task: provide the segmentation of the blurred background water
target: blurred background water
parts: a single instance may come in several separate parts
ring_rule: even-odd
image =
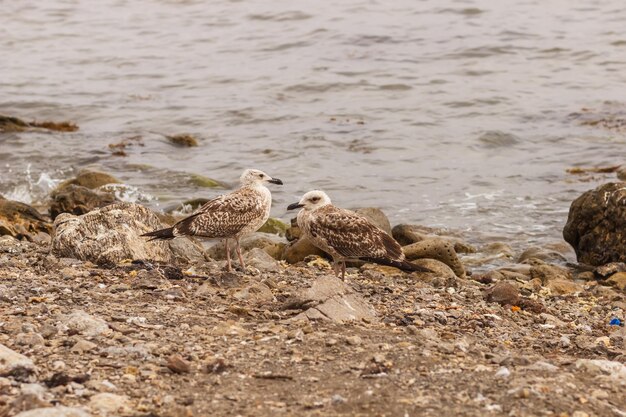
[[[284,187],[274,187],[274,216],[289,218],[284,207],[312,188],[325,189],[337,204],[345,207],[378,206],[385,210],[393,223],[409,222],[461,230],[472,240],[503,240],[514,245],[559,240],[571,200],[611,176],[593,176],[584,181],[565,172],[569,167],[614,165],[625,162],[624,133],[580,124],[569,115],[582,109],[622,108],[626,95],[626,9],[622,1],[493,1],[489,0],[303,1],[175,1],[171,0],[35,1],[4,2],[0,23],[0,113],[30,120],[71,120],[81,127],[74,133],[25,132],[0,135],[0,194],[34,204],[41,203],[53,185],[87,167],[102,169],[136,188],[127,196],[158,209],[194,197],[210,197],[225,190],[200,188],[189,178],[198,173],[234,187],[243,168],[256,167],[284,180]],[[200,147],[184,148],[172,146],[164,135],[190,133],[200,138]],[[125,140],[130,144],[120,157],[108,146]]]

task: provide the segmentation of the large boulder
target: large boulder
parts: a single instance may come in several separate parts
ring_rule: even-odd
[[[125,259],[142,260],[150,260],[160,262],[172,262],[172,254],[166,241],[150,241],[140,235],[144,233],[166,227],[154,212],[140,205],[129,203],[118,203],[94,210],[81,216],[77,216],[66,213],[61,214],[54,220],[54,234],[52,242],[52,251],[54,255],[61,257],[69,257],[92,262],[100,265],[115,264]]]
[[[570,208],[568,219],[563,231],[564,238],[574,249],[579,262],[597,266],[612,262],[626,262],[626,183],[606,183],[593,190],[587,191],[573,202]]]
[[[32,237],[40,232],[50,233],[51,226],[47,219],[40,214],[36,209],[26,204],[17,201],[7,200],[0,197],[0,235],[9,235],[19,239],[26,238],[32,241]]]

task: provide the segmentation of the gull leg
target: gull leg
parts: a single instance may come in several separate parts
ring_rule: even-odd
[[[333,271],[337,277],[338,275],[339,277],[339,265],[338,261],[337,261],[333,258],[332,267]]]
[[[227,271],[230,272],[232,271],[232,267],[231,263],[230,252],[228,241],[228,239],[224,239],[225,245],[226,254],[227,262]]]
[[[239,260],[243,269],[244,275],[246,272],[246,268],[242,255],[239,240],[238,238],[235,239],[236,243],[236,251],[239,258]]]
[[[346,265],[345,260],[343,260],[342,263],[342,280],[345,281],[345,279]]]

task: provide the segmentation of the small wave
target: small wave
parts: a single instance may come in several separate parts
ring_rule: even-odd
[[[269,47],[260,49],[262,51],[266,52],[270,52],[281,51],[294,48],[298,48],[305,47],[310,45],[310,42],[306,41],[301,41],[297,42],[294,42],[281,44],[276,46]]]
[[[266,21],[280,22],[289,21],[293,21],[306,20],[311,18],[314,16],[298,11],[289,11],[287,12],[272,14],[268,13],[264,14],[251,14],[247,16],[249,20]]]
[[[478,141],[482,143],[485,147],[490,148],[509,147],[517,144],[521,142],[520,138],[513,134],[500,131],[487,131],[478,138]]]
[[[105,184],[97,189],[101,191],[110,192],[114,194],[116,198],[124,202],[135,203],[140,202],[144,203],[151,202],[157,198],[147,193],[142,192],[136,187],[124,184]]]

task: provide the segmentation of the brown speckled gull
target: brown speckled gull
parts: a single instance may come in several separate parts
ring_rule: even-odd
[[[365,218],[352,211],[340,208],[332,205],[329,197],[323,191],[315,190],[305,194],[298,203],[289,205],[288,210],[302,208],[297,217],[298,225],[314,245],[331,255],[335,272],[339,275],[339,263],[342,263],[341,278],[345,279],[345,260],[360,260],[392,266],[408,271],[433,272],[427,269],[407,261],[400,245],[392,237]]]
[[[269,217],[272,199],[271,193],[264,183],[283,184],[280,179],[273,178],[261,171],[247,168],[240,177],[241,187],[233,192],[220,196],[208,201],[193,214],[175,224],[170,228],[153,231],[142,235],[153,239],[172,239],[179,236],[192,236],[211,239],[224,239],[226,250],[228,271],[232,270],[228,240],[234,238],[237,253],[242,267],[245,273],[245,266],[240,247],[240,238],[257,230],[266,222]]]

